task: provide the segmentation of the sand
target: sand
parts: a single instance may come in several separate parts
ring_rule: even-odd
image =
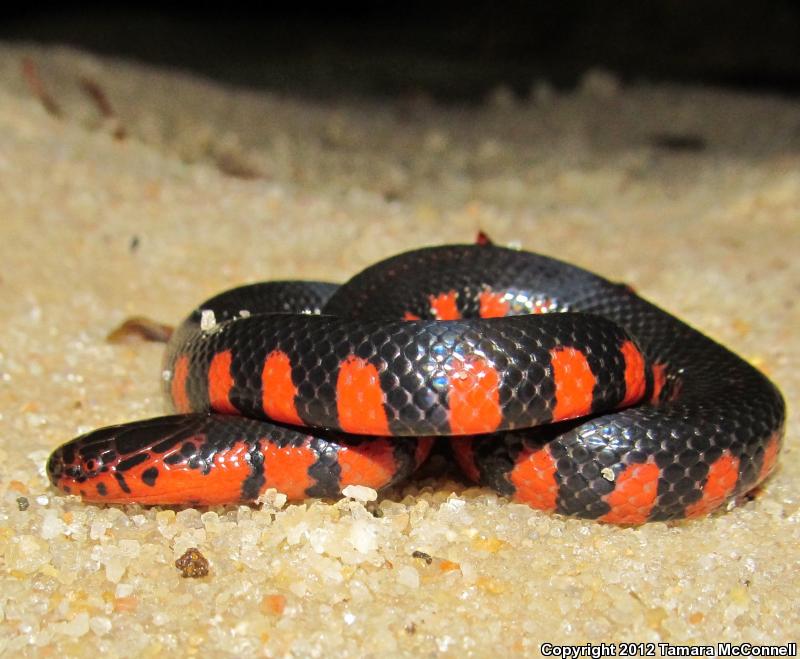
[[[795,100],[675,86],[623,86],[608,73],[591,72],[573,93],[556,93],[544,82],[532,81],[530,98],[517,98],[500,88],[479,107],[441,106],[421,96],[381,102],[355,99],[321,102],[236,89],[191,77],[62,49],[0,45],[0,551],[0,653],[4,656],[537,656],[543,642],[782,643],[797,639],[800,628],[800,515],[797,404],[800,258],[800,104]],[[341,280],[382,257],[427,244],[471,241],[480,227],[495,240],[564,258],[621,281],[728,345],[769,374],[783,390],[791,413],[779,469],[753,500],[706,519],[623,528],[544,514],[461,482],[454,473],[398,488],[372,502],[343,501],[187,510],[86,505],[49,488],[43,465],[52,448],[84,430],[162,413],[159,377],[162,345],[146,343],[109,345],[105,334],[131,314],[175,323],[203,298],[232,285],[274,277]],[[49,113],[22,78],[21,58],[31,57],[61,114]],[[173,562],[190,547],[198,547],[210,564],[207,577],[183,578]],[[85,77],[103,88],[116,116],[105,116],[80,86]]]

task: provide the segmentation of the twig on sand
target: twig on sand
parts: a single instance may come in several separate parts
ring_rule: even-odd
[[[41,103],[48,114],[59,118],[63,116],[61,108],[45,87],[39,73],[36,63],[30,57],[22,57],[22,74],[32,93]]]
[[[114,110],[107,95],[99,83],[85,76],[80,78],[80,87],[89,97],[94,103],[103,117],[109,120],[113,120],[115,127],[112,134],[115,139],[122,140],[127,136],[126,132]]]

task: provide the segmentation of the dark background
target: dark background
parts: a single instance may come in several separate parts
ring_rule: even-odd
[[[100,53],[186,69],[233,84],[282,90],[318,97],[345,95],[397,96],[423,94],[442,102],[479,102],[502,83],[525,97],[536,80],[545,79],[558,88],[572,88],[584,72],[597,66],[613,71],[624,81],[685,82],[800,96],[800,2],[787,0],[741,2],[736,0],[660,1],[468,2],[327,3],[321,9],[278,3],[254,13],[232,2],[157,9],[144,5],[123,9],[93,6],[49,8],[18,6],[0,20],[0,39],[72,45]]]

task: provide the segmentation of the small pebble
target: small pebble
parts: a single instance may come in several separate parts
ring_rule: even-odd
[[[410,588],[415,589],[419,587],[420,579],[418,571],[413,566],[402,566],[397,571],[397,578],[398,582]]]
[[[183,555],[175,561],[175,565],[181,572],[181,576],[185,578],[200,578],[208,575],[209,571],[209,562],[198,549],[193,547],[186,550]]]
[[[201,330],[205,331],[209,331],[216,327],[216,320],[214,311],[209,309],[203,309],[201,312],[201,317],[200,324]]]
[[[419,550],[416,550],[412,553],[412,557],[417,558],[424,560],[426,564],[430,565],[433,561],[432,557],[428,554]]]
[[[357,485],[348,485],[342,490],[342,494],[345,496],[361,502],[368,502],[377,500],[377,491],[369,487]]]

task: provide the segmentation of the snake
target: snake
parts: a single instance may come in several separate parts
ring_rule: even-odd
[[[327,282],[275,281],[241,286],[215,296],[195,309],[170,336],[161,375],[172,414],[93,430],[55,449],[46,465],[55,488],[91,503],[203,506],[259,501],[271,488],[292,500],[339,498],[351,484],[380,490],[406,480],[426,459],[436,441],[450,443],[444,450],[469,480],[540,510],[622,525],[703,516],[753,491],[775,468],[784,433],[785,405],[779,390],[760,370],[707,336],[637,295],[633,288],[547,256],[495,245],[482,234],[475,244],[426,247],[394,256],[367,268],[341,286]]]

